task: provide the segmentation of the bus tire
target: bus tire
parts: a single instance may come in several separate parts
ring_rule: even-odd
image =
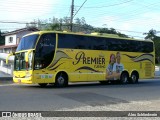
[[[127,72],[123,72],[120,77],[120,83],[124,84],[128,83],[129,79],[129,76]]]
[[[61,72],[57,74],[55,82],[55,86],[58,87],[66,87],[68,84],[68,77],[66,73],[62,72]]]
[[[137,72],[134,72],[131,74],[130,83],[135,84],[133,83],[138,83],[139,76]]]
[[[39,83],[40,87],[46,87],[47,85],[47,83]]]

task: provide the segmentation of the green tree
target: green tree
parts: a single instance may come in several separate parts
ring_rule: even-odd
[[[41,30],[48,30],[65,31],[70,31],[70,19],[69,17],[65,17],[58,19],[60,18],[52,17],[54,18],[49,18],[49,20],[34,20],[33,24],[34,23],[37,23],[37,27]],[[77,18],[73,21],[75,21],[72,26],[73,26],[73,32],[79,32],[88,33],[95,32],[104,33],[111,34],[115,34],[121,37],[129,37],[126,35],[116,31],[116,29],[112,28],[102,28],[94,27],[88,24],[87,23],[84,17],[81,18]],[[29,23],[28,25],[30,25]]]
[[[153,41],[155,46],[155,52],[156,62],[160,62],[160,37],[156,35],[157,33],[157,31],[153,29],[152,29],[147,33],[145,33],[146,37],[145,38],[146,40],[150,40],[149,39]]]
[[[128,36],[119,32],[118,32],[113,28],[108,28],[110,29],[106,28],[95,28],[95,32],[103,33],[114,34],[119,35],[117,36],[121,37],[130,38]]]
[[[147,39],[154,40],[156,36],[156,32],[157,34],[156,30],[151,29],[151,31],[150,29],[148,33],[143,33],[146,35],[148,35],[144,38]]]

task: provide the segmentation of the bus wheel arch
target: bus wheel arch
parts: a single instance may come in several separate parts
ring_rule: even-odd
[[[139,75],[139,73],[135,70],[133,71],[132,71],[130,79],[130,83],[138,83]]]
[[[127,71],[123,71],[121,74],[120,78],[120,82],[123,84],[124,84],[128,83],[129,79],[129,73]]]
[[[55,79],[55,86],[58,87],[66,87],[68,84],[68,74],[66,72],[62,71],[61,71],[57,73]]]

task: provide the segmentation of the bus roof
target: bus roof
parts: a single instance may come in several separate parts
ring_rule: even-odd
[[[140,41],[153,42],[152,40],[147,40],[137,39],[131,38],[119,37],[118,35],[114,34],[100,33],[95,33],[87,34],[80,32],[77,33],[64,31],[65,32],[57,31],[36,31],[38,32],[33,32],[24,36],[24,37],[35,34],[39,34],[39,35],[47,33],[54,33],[69,34],[78,35],[89,36],[100,37],[111,38],[115,38],[127,40],[135,40]]]

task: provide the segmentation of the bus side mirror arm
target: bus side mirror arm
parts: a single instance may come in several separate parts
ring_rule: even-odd
[[[34,50],[30,50],[26,53],[25,57],[25,61],[28,62],[29,54]]]
[[[8,55],[6,59],[6,64],[8,64],[8,61],[9,57],[15,55],[15,53],[12,53]]]

